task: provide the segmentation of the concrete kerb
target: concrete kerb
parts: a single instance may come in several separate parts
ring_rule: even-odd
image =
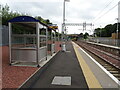
[[[50,59],[47,63],[46,61],[46,64],[45,64],[41,67],[28,78],[21,86],[19,86],[17,90],[19,90],[23,88],[31,88],[31,85],[35,83],[34,82],[37,80],[38,76],[39,78],[40,76],[43,72],[47,70],[47,69],[50,64],[51,63],[55,60],[53,59],[51,59],[54,58],[54,56],[58,54],[60,51],[59,51],[52,56],[52,58],[51,57]]]

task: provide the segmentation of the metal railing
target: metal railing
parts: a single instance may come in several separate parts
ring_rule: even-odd
[[[8,35],[9,33],[8,26],[2,26],[2,30],[1,28],[0,32],[2,36],[2,38],[0,38],[0,43],[1,41],[0,46],[8,45],[9,43],[9,39]]]
[[[120,39],[115,39],[103,37],[102,38],[98,37],[100,38],[89,38],[88,41],[98,43],[110,45],[120,47]]]

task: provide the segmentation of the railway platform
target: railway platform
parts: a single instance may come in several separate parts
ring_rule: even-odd
[[[80,47],[76,44],[73,42],[67,42],[66,47],[66,52],[60,51],[47,63],[36,72],[32,77],[22,84],[19,88],[85,88],[89,90],[89,89],[94,88],[98,88],[102,90],[106,89],[109,90],[119,90],[120,88],[120,84],[118,80],[108,72],[88,54]]]

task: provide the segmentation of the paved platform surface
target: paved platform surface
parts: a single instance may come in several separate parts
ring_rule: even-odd
[[[9,51],[8,53],[9,49],[8,46],[3,46],[2,49],[2,60],[1,58],[2,62],[2,88],[18,88],[24,81],[28,79],[28,77],[29,77],[37,70],[39,69],[36,67],[29,67],[21,66],[23,67],[15,66],[10,66],[9,63]]]
[[[29,78],[39,69],[41,68],[35,67],[30,67],[33,65],[28,66],[28,65],[23,66],[25,65],[21,66],[20,65],[18,66],[10,66],[9,63],[10,63],[9,58],[9,47],[7,46],[1,46],[0,49],[0,88],[18,88]],[[59,41],[54,42],[56,43],[56,52],[62,49],[61,48],[61,47],[58,46],[62,43]],[[40,64],[42,64],[42,65],[46,62]]]
[[[31,85],[28,87],[33,88],[85,88],[89,90],[91,88],[99,88],[101,90],[119,90],[119,88],[117,84],[99,67],[98,66],[79,46],[74,43],[70,42],[67,42],[66,48],[67,46],[67,51],[65,52],[60,51],[60,52],[55,55],[50,61],[49,65],[45,66],[48,68],[43,69],[45,68],[40,69],[41,71],[42,69],[44,70],[40,75],[39,72],[35,74],[38,74],[37,79],[36,77],[34,81],[31,82],[33,83],[28,85]],[[59,80],[54,80],[58,82],[53,82],[53,79],[56,77],[60,78],[62,77],[66,77],[71,79],[71,82],[72,83],[66,83],[66,85],[62,85],[51,84],[54,83],[60,83]],[[64,81],[64,83],[67,82],[62,79],[60,79]],[[66,80],[69,81],[70,81],[70,80]],[[102,89],[103,88],[105,89]]]
[[[31,88],[88,88],[86,81],[80,66],[74,51],[72,44],[69,42],[68,41],[66,48],[67,46],[67,51],[65,52],[60,51],[54,58],[51,58],[55,60],[52,60],[52,63],[50,63],[49,67],[45,70],[37,80],[37,81],[34,82],[34,84],[32,84]],[[51,84],[53,79],[56,76],[71,76],[71,85],[57,85]]]

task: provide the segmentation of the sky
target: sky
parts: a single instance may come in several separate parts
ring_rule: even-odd
[[[88,26],[87,25],[86,30],[83,31],[83,26],[66,26],[68,35],[69,34],[78,34],[87,32],[90,34],[92,34],[95,28],[99,28],[99,27],[103,28],[105,26],[109,24],[113,24],[117,22],[118,14],[118,3],[120,0],[84,0],[70,0],[69,2],[65,2],[65,23],[81,23],[81,24],[85,22],[87,23],[91,23],[95,26]],[[49,19],[53,24],[57,24],[59,28],[60,33],[61,31],[61,26],[63,22],[63,1],[65,0],[2,0],[1,3],[3,5],[8,4],[8,7],[9,5],[11,11],[22,13],[25,13],[29,15],[34,17],[35,16],[40,16],[45,19]]]

